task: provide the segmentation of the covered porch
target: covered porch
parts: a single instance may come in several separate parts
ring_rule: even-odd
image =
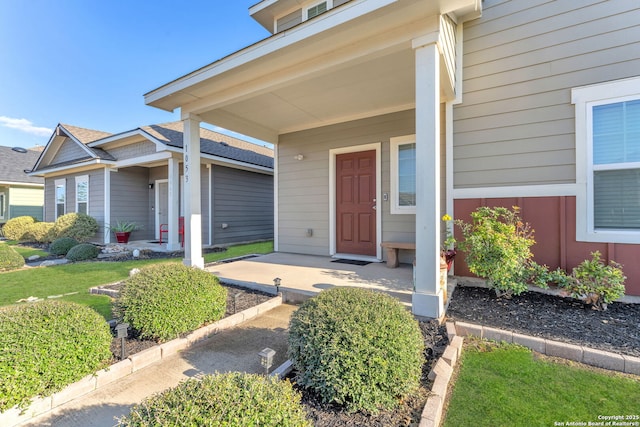
[[[480,0],[408,0],[353,1],[345,3],[317,17],[239,51],[144,95],[147,104],[170,111],[180,107],[184,123],[185,195],[185,264],[203,267],[199,238],[200,230],[199,170],[189,166],[199,163],[199,142],[194,134],[202,121],[272,143],[276,150],[275,179],[275,250],[325,256],[328,263],[331,256],[362,258],[360,250],[342,251],[336,241],[342,241],[337,218],[341,215],[336,195],[339,191],[335,169],[339,158],[346,154],[365,152],[372,157],[363,160],[371,164],[367,212],[356,213],[371,218],[366,229],[371,249],[364,258],[382,262],[381,243],[401,228],[402,236],[415,242],[415,282],[410,268],[384,274],[408,274],[401,293],[416,315],[439,318],[444,314],[444,290],[439,286],[442,213],[448,211],[446,187],[454,185],[445,175],[444,165],[452,162],[450,138],[445,151],[441,146],[450,136],[453,104],[461,94],[462,23],[480,16]],[[414,139],[416,166],[413,212],[395,216],[383,202],[396,195],[389,186],[391,141],[408,135]],[[309,266],[315,278],[309,280],[309,291],[327,283],[327,277],[346,279],[355,273],[339,268]],[[267,279],[279,268],[266,263],[256,267],[256,274],[268,267]],[[312,136],[325,133],[329,127],[332,133],[330,139],[315,142]],[[389,119],[403,122],[401,128],[389,129]],[[321,273],[335,269],[346,273]],[[246,269],[241,275],[250,275],[252,269]]]

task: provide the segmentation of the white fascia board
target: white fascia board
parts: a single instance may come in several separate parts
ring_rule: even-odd
[[[99,159],[93,159],[86,162],[69,165],[62,166],[34,172],[28,174],[29,176],[44,177],[47,175],[59,175],[68,172],[68,171],[78,169],[78,171],[89,169],[91,169],[87,167],[97,165],[113,166],[116,162]]]
[[[113,135],[107,137],[93,142],[86,145],[92,148],[99,148],[104,145],[111,143],[116,142],[121,139],[125,139],[134,136],[138,135],[154,143],[157,147],[158,151],[164,150],[167,145],[151,135],[147,132],[140,128],[136,128],[136,129]]]
[[[547,184],[545,185],[511,186],[493,187],[465,188],[453,189],[453,199],[498,198],[535,197],[573,196],[576,196],[579,188],[576,184]]]
[[[165,151],[148,155],[130,158],[115,162],[114,164],[116,168],[120,168],[139,165],[145,163],[153,162],[167,159],[172,157],[171,152]]]
[[[234,160],[222,157],[211,155],[201,153],[201,158],[211,160],[213,164],[239,169],[247,170],[269,175],[273,175],[273,169],[266,167],[244,162]]]
[[[15,182],[11,181],[0,181],[0,185],[6,186],[10,186],[31,187],[44,187],[44,184],[32,183]]]
[[[35,164],[33,169],[37,169],[41,162],[44,158],[55,138],[57,134],[57,128],[61,125],[57,125],[48,141]]]
[[[149,104],[181,91],[206,80],[266,56],[286,47],[322,33],[331,28],[367,14],[384,7],[397,2],[397,0],[355,0],[351,7],[342,7],[331,10],[313,20],[307,25],[302,25],[274,35],[255,44],[240,50],[228,56],[145,94],[145,103]],[[176,105],[171,110],[180,107]]]

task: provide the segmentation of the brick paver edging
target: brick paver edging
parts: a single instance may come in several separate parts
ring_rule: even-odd
[[[151,364],[158,362],[187,348],[204,339],[244,322],[254,318],[282,304],[282,296],[279,295],[263,303],[222,319],[192,332],[184,338],[179,338],[150,348],[130,356],[126,359],[88,376],[56,393],[50,396],[33,398],[31,405],[21,414],[21,410],[15,407],[0,413],[0,426],[14,426],[46,413],[59,406],[133,373]]]
[[[450,343],[430,373],[429,378],[434,381],[432,391],[423,410],[420,427],[438,427],[442,421],[443,409],[448,387],[455,365],[460,357],[462,352],[463,337],[472,336],[497,341],[503,341],[521,345],[539,353],[571,360],[597,367],[631,374],[640,375],[640,358],[632,356],[619,354],[561,342],[529,336],[505,330],[463,322],[446,322],[446,329]]]

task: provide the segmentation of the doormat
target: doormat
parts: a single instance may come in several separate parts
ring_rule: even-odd
[[[330,262],[338,263],[354,265],[363,266],[370,264],[372,262],[366,261],[357,260],[343,259],[337,259],[333,261]]]
[[[150,241],[147,243],[154,244],[158,244],[161,242],[156,240],[154,241]]]

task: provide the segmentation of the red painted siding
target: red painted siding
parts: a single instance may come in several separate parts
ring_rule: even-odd
[[[583,261],[591,258],[590,253],[597,250],[601,253],[603,258],[608,261],[613,260],[623,265],[624,272],[627,277],[626,290],[627,295],[640,296],[640,245],[624,244],[576,242],[576,202],[575,197],[530,197],[524,198],[459,199],[454,201],[454,210],[456,219],[470,220],[470,213],[480,206],[520,206],[523,220],[530,223],[535,232],[536,243],[532,248],[535,260],[541,264],[545,264],[552,269],[559,267],[569,271]],[[455,264],[455,274],[461,276],[472,276],[464,262],[464,253],[459,252]],[[463,239],[456,226],[456,239]]]

